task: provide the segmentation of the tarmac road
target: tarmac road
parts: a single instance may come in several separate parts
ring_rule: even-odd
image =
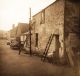
[[[6,40],[0,40],[0,76],[76,76],[74,72],[73,68],[67,66],[63,66],[52,64],[46,62],[42,62],[39,57],[33,56],[31,56],[27,54],[21,53],[21,55],[18,55],[18,50],[14,50],[10,49],[9,45],[6,45]]]

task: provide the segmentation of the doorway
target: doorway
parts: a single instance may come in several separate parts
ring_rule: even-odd
[[[58,60],[59,58],[59,52],[60,44],[59,39],[59,35],[55,35],[55,55]]]

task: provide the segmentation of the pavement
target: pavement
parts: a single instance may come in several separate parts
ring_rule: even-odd
[[[69,66],[63,65],[49,64],[51,63],[46,62],[42,62],[40,57],[35,56],[31,56],[28,54],[21,53],[21,55],[18,55],[18,50],[14,50],[9,47],[9,45],[6,45],[6,40],[0,40],[0,76],[78,76],[76,70],[73,68]]]

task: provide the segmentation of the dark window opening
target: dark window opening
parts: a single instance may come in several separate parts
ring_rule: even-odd
[[[36,42],[35,46],[38,47],[38,33],[36,33]]]
[[[45,11],[44,9],[41,13],[41,20],[40,24],[44,24],[45,22]]]

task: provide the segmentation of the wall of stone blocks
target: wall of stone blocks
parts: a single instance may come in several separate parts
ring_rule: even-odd
[[[71,51],[69,50],[75,51],[79,51],[80,49],[80,2],[75,2],[66,0],[66,4],[64,5],[66,5],[65,10],[65,45],[66,51]],[[73,48],[74,48],[74,49],[73,50]]]
[[[34,29],[36,34],[37,32],[39,35],[39,42],[38,40],[39,46],[38,44],[39,51],[43,52],[45,48],[48,41],[49,37],[51,34],[55,34],[59,35],[60,49],[61,49],[59,53],[60,53],[60,57],[63,55],[64,51],[64,42],[63,44],[64,40],[64,0],[59,0],[55,2],[49,6],[45,9],[44,8],[45,12],[45,23],[44,24],[40,24],[41,20],[41,12],[40,12],[37,14],[33,16],[33,20],[35,20],[34,28],[36,29]],[[55,46],[56,48],[55,43],[55,37],[54,37],[52,42],[51,45],[49,52],[54,51],[55,51]]]

